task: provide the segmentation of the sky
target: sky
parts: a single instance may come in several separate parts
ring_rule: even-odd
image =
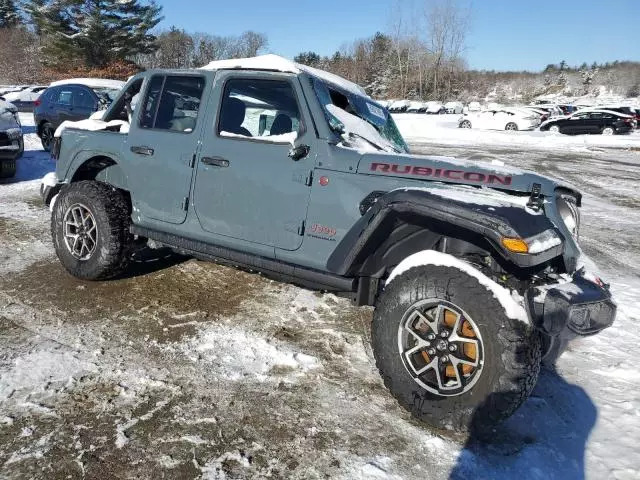
[[[548,64],[565,60],[571,65],[618,60],[640,60],[640,0],[463,0],[471,3],[471,28],[468,35],[465,56],[470,68],[494,70],[542,70]],[[424,2],[429,0],[299,0],[295,2],[279,0],[251,0],[233,1],[199,0],[156,0],[162,5],[165,19],[159,26],[165,29],[173,25],[191,32],[201,32],[219,35],[236,35],[249,29],[267,34],[270,42],[266,53],[274,53],[290,58],[303,51],[314,51],[322,55],[330,55],[344,44],[359,38],[369,37],[377,31],[388,31],[394,7],[399,1],[406,4]]]

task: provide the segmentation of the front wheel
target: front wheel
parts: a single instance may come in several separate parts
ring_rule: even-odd
[[[510,318],[492,292],[472,276],[455,268],[439,266],[422,266],[413,268],[397,277],[386,287],[377,304],[372,326],[372,346],[377,365],[387,387],[403,407],[410,411],[416,418],[434,427],[464,431],[472,427],[485,429],[508,417],[526,400],[536,383],[540,368],[541,346],[539,334],[526,322]]]
[[[461,127],[459,128],[470,129],[472,128],[471,122],[467,120],[465,120],[461,122],[459,126]]]
[[[610,127],[605,127],[602,131],[602,135],[606,135],[609,136],[614,134],[615,132],[614,128]]]
[[[518,129],[518,128],[517,124],[513,122],[506,123],[505,130],[510,131],[517,131]]]
[[[560,133],[560,129],[557,125],[553,125],[549,127],[549,131],[553,133]]]
[[[92,181],[81,181],[68,185],[62,189],[54,205],[51,223],[52,237],[57,256],[67,271],[77,278],[88,280],[99,280],[111,278],[121,273],[126,267],[130,259],[132,238],[129,232],[130,216],[128,205],[122,193],[103,183]]]

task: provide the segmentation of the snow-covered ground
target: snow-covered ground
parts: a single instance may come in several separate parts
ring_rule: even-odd
[[[599,335],[578,341],[560,361],[557,373],[544,371],[532,398],[485,443],[431,430],[413,421],[383,388],[368,347],[370,309],[356,309],[346,300],[268,281],[261,277],[172,255],[167,252],[141,252],[128,277],[108,282],[86,283],[67,276],[56,260],[49,239],[49,214],[38,199],[39,178],[54,167],[32,132],[26,136],[27,149],[15,180],[0,184],[0,478],[325,478],[366,479],[427,478],[640,479],[640,378],[636,350],[640,344],[640,239],[640,151],[577,149],[572,145],[513,144],[513,139],[539,136],[532,133],[471,132],[440,125],[424,115],[452,139],[409,136],[415,152],[454,155],[473,160],[496,160],[558,176],[580,186],[585,192],[581,243],[611,283],[620,307],[616,325]],[[509,136],[493,144],[473,141],[486,134]]]
[[[407,114],[393,114],[399,129],[407,141],[412,145],[429,144],[460,146],[499,146],[508,147],[558,150],[560,153],[567,150],[576,151],[591,151],[601,149],[623,149],[640,150],[640,129],[630,134],[609,136],[597,135],[579,135],[573,136],[550,132],[532,131],[511,131],[472,129],[458,129],[458,120],[462,115],[441,115]]]

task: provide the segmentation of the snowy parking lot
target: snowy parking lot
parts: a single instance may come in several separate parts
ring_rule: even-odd
[[[49,213],[39,198],[39,178],[55,168],[34,134],[31,115],[23,114],[26,151],[15,178],[0,184],[0,478],[361,478],[425,478],[640,479],[640,370],[637,365],[640,328],[640,135],[571,137],[535,132],[486,132],[456,129],[454,116],[395,116],[414,152],[502,162],[561,178],[578,186],[584,193],[580,243],[610,283],[619,306],[616,324],[599,335],[575,342],[559,362],[557,372],[544,371],[530,400],[487,441],[431,430],[412,420],[383,387],[368,345],[371,309],[353,307],[347,300],[272,282],[259,276],[158,251],[138,251],[134,268],[122,279],[88,284],[68,276],[55,257],[49,235]]]

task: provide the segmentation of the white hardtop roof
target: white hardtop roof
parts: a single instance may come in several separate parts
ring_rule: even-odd
[[[88,86],[94,88],[106,88],[121,89],[125,85],[124,81],[108,79],[88,78],[72,78],[53,82],[48,86],[55,86],[71,84],[79,84]]]
[[[298,73],[305,72],[315,76],[327,82],[335,85],[347,91],[360,95],[368,96],[362,87],[339,76],[325,71],[304,65],[299,64],[274,54],[267,54],[259,56],[247,58],[220,60],[212,62],[200,68],[207,70],[242,69],[243,70],[256,70],[275,71],[298,74]]]

